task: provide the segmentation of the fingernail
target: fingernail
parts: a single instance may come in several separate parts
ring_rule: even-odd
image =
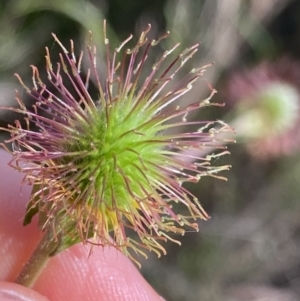
[[[43,296],[31,289],[20,285],[18,284],[8,282],[0,281],[0,300],[3,301],[50,301],[45,297]]]

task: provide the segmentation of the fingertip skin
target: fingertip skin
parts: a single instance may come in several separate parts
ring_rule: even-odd
[[[89,247],[78,244],[57,255],[53,258],[49,262],[46,270],[42,273],[33,288],[45,295],[51,300],[60,301],[66,300],[79,301],[83,300],[88,301],[97,301],[101,300],[110,301],[155,301],[162,300],[149,284],[145,280],[137,269],[129,259],[114,248],[104,247],[94,247],[91,255]]]

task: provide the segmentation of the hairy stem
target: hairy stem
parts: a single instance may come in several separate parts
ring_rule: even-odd
[[[30,258],[25,265],[18,276],[15,282],[19,284],[23,285],[27,287],[31,287],[35,282],[39,275],[47,264],[51,256],[60,245],[60,238],[54,235],[52,229],[48,229],[40,242],[33,253]]]

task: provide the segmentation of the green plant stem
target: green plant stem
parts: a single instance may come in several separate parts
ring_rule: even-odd
[[[17,278],[15,282],[22,285],[27,287],[31,287],[35,282],[39,275],[47,264],[51,256],[59,246],[60,242],[60,238],[53,235],[53,231],[52,230],[47,230],[44,236],[27,262],[21,271]]]

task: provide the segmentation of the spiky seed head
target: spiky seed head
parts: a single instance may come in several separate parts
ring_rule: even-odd
[[[147,256],[143,249],[155,251],[159,255],[166,252],[161,243],[169,239],[180,244],[169,233],[184,234],[186,226],[198,230],[197,217],[206,220],[208,216],[197,199],[182,185],[186,182],[197,183],[202,176],[220,177],[217,172],[228,169],[228,166],[213,167],[210,160],[218,154],[200,156],[187,160],[180,153],[188,149],[206,149],[214,146],[222,148],[213,136],[216,131],[228,130],[228,126],[219,121],[187,121],[188,113],[210,105],[210,100],[216,90],[211,90],[207,99],[179,107],[175,102],[192,88],[192,84],[202,76],[206,67],[192,69],[176,83],[172,83],[178,72],[198,49],[198,43],[169,60],[169,56],[175,52],[178,44],[158,58],[146,78],[141,79],[146,70],[148,53],[159,41],[147,41],[150,26],[141,34],[136,45],[131,49],[124,50],[132,35],[111,53],[104,25],[104,42],[107,54],[106,80],[102,82],[96,64],[96,47],[90,42],[85,52],[75,57],[73,41],[69,51],[64,47],[57,37],[53,35],[62,50],[57,67],[53,66],[48,49],[46,49],[47,84],[42,81],[37,68],[33,66],[33,89],[26,87],[18,75],[19,80],[35,103],[31,108],[27,109],[18,93],[17,98],[20,108],[8,108],[24,115],[25,127],[18,121],[8,127],[11,137],[6,143],[13,143],[13,158],[10,164],[25,174],[24,182],[34,186],[25,222],[30,222],[32,215],[38,212],[42,229],[53,227],[57,233],[63,233],[64,249],[78,241],[91,244],[114,246],[133,259],[130,249]],[[171,208],[176,202],[185,205],[188,213],[182,214]],[[89,59],[90,67],[82,76],[81,63],[85,55]],[[98,93],[96,99],[91,96],[87,85],[95,83]],[[139,239],[127,235],[131,228],[136,233]]]
[[[277,60],[276,62],[263,62],[252,68],[243,72],[237,72],[228,77],[227,87],[223,92],[234,106],[234,111],[238,114],[236,120],[232,122],[240,136],[239,140],[244,139],[247,147],[251,155],[260,160],[267,160],[276,158],[282,155],[287,155],[299,150],[300,133],[299,129],[300,123],[300,92],[299,85],[300,83],[299,62],[286,57]]]

